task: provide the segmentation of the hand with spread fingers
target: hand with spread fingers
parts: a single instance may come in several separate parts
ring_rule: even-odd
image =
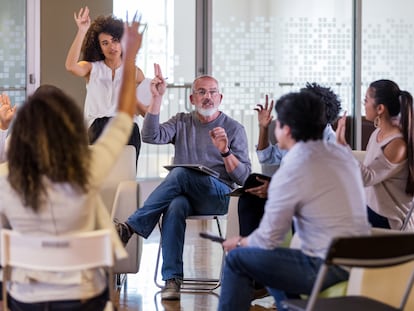
[[[89,8],[86,6],[85,8],[81,8],[78,13],[74,12],[74,19],[78,28],[78,30],[84,33],[86,33],[88,30],[91,24],[91,20],[89,14]]]
[[[267,128],[273,119],[272,112],[274,104],[274,100],[271,100],[270,105],[269,103],[269,99],[267,94],[265,97],[265,102],[264,106],[261,104],[257,104],[255,108],[254,108],[258,113],[258,118],[259,126],[265,128]]]
[[[7,130],[17,110],[16,106],[12,107],[11,102],[9,96],[5,93],[4,93],[0,95],[0,129],[5,130]]]

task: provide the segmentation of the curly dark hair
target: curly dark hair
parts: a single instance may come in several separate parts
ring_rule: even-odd
[[[8,155],[9,170],[8,181],[20,197],[25,206],[38,212],[47,199],[47,183],[68,183],[81,193],[86,193],[89,187],[89,174],[90,154],[86,127],[82,111],[76,103],[59,88],[49,85],[43,85],[37,89],[33,95],[29,97],[19,110],[15,118],[11,133]]]
[[[321,99],[325,105],[326,109],[326,118],[328,123],[333,124],[337,119],[339,113],[341,109],[341,103],[338,96],[333,92],[331,88],[327,87],[323,87],[315,82],[311,83],[308,82],[303,90],[307,90],[311,92]]]
[[[116,18],[112,15],[107,16],[99,16],[93,21],[86,34],[83,42],[81,51],[83,54],[83,60],[91,62],[103,60],[105,58],[100,46],[99,40],[98,38],[99,34],[104,33],[111,35],[115,39],[121,40],[123,34],[124,28],[124,24],[122,20]]]

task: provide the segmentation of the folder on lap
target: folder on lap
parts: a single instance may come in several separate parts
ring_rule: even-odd
[[[164,168],[168,169],[166,170],[171,170],[177,167],[182,167],[192,169],[211,176],[217,178],[219,178],[220,173],[203,165],[199,164],[174,164],[172,165],[165,165]]]

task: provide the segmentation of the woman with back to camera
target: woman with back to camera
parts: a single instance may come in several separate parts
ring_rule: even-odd
[[[139,22],[133,22],[131,26],[125,26],[124,69],[120,88],[121,90],[116,114],[108,124],[107,128],[94,145],[89,147],[86,127],[82,112],[74,101],[58,88],[53,86],[41,86],[18,111],[11,132],[10,143],[7,155],[9,161],[0,165],[7,166],[6,172],[0,176],[0,214],[6,217],[12,229],[26,235],[47,235],[54,236],[86,232],[106,228],[111,230],[116,256],[123,259],[126,254],[109,215],[99,195],[100,186],[116,161],[131,133],[135,108],[135,56],[141,45],[142,35],[138,30]],[[104,309],[108,295],[103,271],[96,269],[64,273],[36,273],[32,271],[13,269],[8,302],[10,311],[39,311],[47,310],[98,311]]]
[[[413,99],[410,93],[401,89],[394,81],[384,79],[372,82],[367,90],[364,102],[366,114],[366,119],[373,122],[376,129],[371,135],[367,146],[365,158],[360,167],[364,183],[367,200],[368,217],[371,224],[375,227],[400,230],[408,213],[414,193],[414,148]],[[338,143],[346,145],[345,134],[345,115],[338,121],[337,135]],[[414,231],[414,224],[411,218],[407,225],[407,230]]]
[[[78,30],[73,42],[68,52],[65,64],[66,70],[77,76],[85,78],[87,91],[85,101],[84,114],[89,126],[89,138],[91,143],[94,143],[101,133],[110,118],[115,115],[122,73],[122,57],[123,53],[120,41],[123,31],[123,21],[112,16],[99,16],[91,23],[88,6],[80,9],[78,13],[74,12],[74,17]],[[141,144],[140,132],[137,124],[138,116],[135,116],[135,124],[130,138],[128,144],[135,146],[137,160],[139,155]],[[135,67],[135,76],[134,80],[137,87],[145,78],[143,72],[137,67]],[[136,109],[135,113],[144,117],[147,109],[136,97]],[[82,52],[82,60],[79,60]]]

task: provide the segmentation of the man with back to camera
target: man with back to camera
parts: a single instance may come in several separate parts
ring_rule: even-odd
[[[218,311],[235,310],[249,310],[254,288],[252,283],[255,281],[266,286],[275,299],[278,310],[283,310],[283,302],[286,293],[297,295],[302,294],[310,294],[317,274],[332,238],[338,236],[349,236],[369,234],[370,228],[366,215],[364,190],[359,167],[350,150],[338,144],[327,142],[322,139],[326,121],[323,102],[308,91],[304,90],[298,93],[290,93],[280,98],[276,104],[277,118],[275,132],[280,147],[289,151],[284,157],[280,167],[270,183],[264,215],[258,228],[246,237],[237,236],[226,240],[223,245],[228,252],[224,270]],[[328,272],[323,288],[348,279],[348,272],[337,266],[332,266]],[[292,220],[301,243],[300,249],[285,248],[280,246],[291,227]]]
[[[200,76],[194,80],[190,100],[195,107],[195,111],[188,113],[179,113],[174,116],[164,123],[160,124],[159,119],[161,101],[166,89],[166,84],[161,72],[159,65],[155,64],[155,77],[151,83],[152,100],[145,118],[142,129],[142,138],[144,142],[155,144],[175,144],[174,164],[201,164],[220,173],[218,178],[186,168],[180,167],[173,168],[162,182],[150,195],[143,205],[123,223],[116,224],[121,240],[126,244],[133,233],[138,234],[145,238],[149,236],[162,215],[161,241],[163,248],[162,278],[167,282],[161,293],[161,298],[168,300],[180,300],[180,289],[183,277],[183,263],[182,259],[186,221],[187,216],[193,215],[226,214],[228,208],[229,198],[228,194],[233,188],[235,184],[242,185],[251,171],[251,165],[248,153],[247,135],[243,126],[223,113],[219,109],[223,96],[220,92],[218,81],[210,76]]]

